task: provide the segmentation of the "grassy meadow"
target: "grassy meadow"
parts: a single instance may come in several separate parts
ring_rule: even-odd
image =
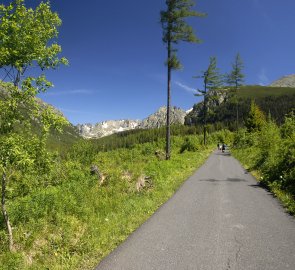
[[[92,269],[103,258],[149,217],[153,214],[156,209],[170,198],[183,182],[204,162],[215,146],[215,142],[221,140],[230,140],[231,132],[221,131],[210,135],[208,147],[201,146],[202,136],[197,135],[177,136],[172,137],[172,158],[168,161],[156,156],[155,151],[164,148],[164,139],[142,144],[137,144],[130,148],[120,148],[109,151],[93,151],[93,142],[84,140],[76,142],[63,158],[57,155],[51,169],[43,174],[32,172],[26,175],[16,174],[10,182],[8,200],[8,209],[13,229],[16,251],[12,253],[8,251],[8,242],[2,215],[0,219],[0,269],[53,269]],[[96,164],[105,180],[101,183],[97,175],[90,175],[90,166]],[[138,190],[137,186],[138,180],[142,176],[147,176],[149,180],[144,187]]]
[[[295,88],[289,87],[273,87],[269,86],[253,85],[246,85],[248,86],[243,86],[239,89],[238,94],[239,98],[249,99],[253,98],[256,99],[263,98],[271,96],[272,97],[281,96],[285,96],[294,95],[295,93]]]

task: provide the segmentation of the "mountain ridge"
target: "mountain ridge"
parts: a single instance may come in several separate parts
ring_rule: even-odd
[[[162,105],[156,112],[141,120],[122,119],[120,120],[110,120],[104,121],[94,124],[77,124],[76,126],[80,135],[83,137],[88,139],[93,138],[99,138],[114,134],[119,132],[136,129],[144,129],[159,128],[166,125],[166,107]],[[184,124],[184,120],[187,113],[179,107],[173,106],[175,107],[171,107],[171,124]]]
[[[274,87],[295,87],[295,74],[289,74],[291,75],[286,75],[271,83],[269,86]]]

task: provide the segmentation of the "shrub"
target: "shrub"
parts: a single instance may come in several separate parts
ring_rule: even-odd
[[[245,126],[246,126],[248,131],[254,131],[261,130],[261,129],[265,123],[266,119],[264,114],[256,104],[255,104],[254,100],[252,100],[250,110],[248,117],[245,122]]]
[[[261,130],[257,130],[254,132],[247,132],[244,130],[240,130],[235,134],[234,139],[235,148],[234,153],[244,164],[250,165],[250,168],[255,169],[261,174],[261,182],[280,198],[289,211],[295,214],[295,127],[294,112],[285,117],[285,123],[279,128],[271,119],[261,127]]]
[[[188,137],[186,137],[182,145],[181,144],[180,153],[186,152],[184,151],[195,152],[197,149],[198,151],[198,149],[195,143],[193,143],[191,139]]]

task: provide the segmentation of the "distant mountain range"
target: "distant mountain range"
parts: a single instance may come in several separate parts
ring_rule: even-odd
[[[85,138],[98,138],[110,135],[116,133],[128,130],[137,129],[143,129],[158,128],[166,125],[166,107],[160,107],[159,110],[142,120],[111,120],[98,123],[94,124],[79,124],[76,126],[78,130],[79,134]],[[183,110],[176,107],[171,107],[171,124],[184,124],[184,120],[187,113]]]
[[[295,87],[295,74],[291,74],[291,75],[284,76],[281,78],[277,80],[270,84],[270,86],[275,87]]]
[[[144,129],[159,128],[166,125],[166,107],[160,107],[157,111],[146,118],[142,120],[111,120],[93,124],[79,124],[75,126],[71,125],[65,128],[64,135],[58,136],[56,134],[52,134],[52,141],[58,140],[59,141],[64,141],[64,144],[77,139],[81,136],[85,138],[99,138],[123,131],[138,129]],[[244,98],[259,98],[263,98],[267,96],[289,95],[294,93],[295,85],[295,74],[291,74],[283,77],[273,82],[269,87],[245,86],[239,91],[239,95]],[[198,123],[197,119],[199,114],[201,113],[202,103],[199,103],[194,105],[193,109],[186,111],[176,107],[171,107],[171,124],[194,124]],[[223,115],[227,119],[234,118],[234,114],[231,117],[232,109],[224,107],[226,94],[222,92],[213,107],[219,108],[224,110],[224,112],[218,112],[219,117],[220,119],[213,121],[224,122]],[[284,106],[282,102],[280,107],[284,107],[287,110],[291,105],[284,100]],[[0,100],[3,96],[5,91],[0,84]],[[38,99],[42,106],[51,106],[42,101]],[[266,112],[273,110],[273,104],[272,107],[266,107]],[[62,114],[59,110],[55,109],[57,113]],[[289,98],[289,103],[293,101]],[[240,108],[240,113],[242,113],[242,108]]]

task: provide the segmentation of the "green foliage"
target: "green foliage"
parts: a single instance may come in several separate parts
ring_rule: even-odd
[[[190,151],[194,152],[198,150],[198,148],[196,144],[196,143],[193,142],[191,138],[187,137],[186,136],[185,140],[180,149],[180,153],[182,153],[186,151]]]
[[[206,71],[203,72],[202,76],[198,76],[197,78],[202,78],[204,82],[204,89],[202,90],[197,90],[198,92],[195,96],[204,96],[203,107],[200,112],[199,117],[200,117],[203,124],[204,141],[204,145],[206,144],[207,124],[207,116],[209,112],[210,106],[207,105],[211,103],[209,102],[215,101],[218,97],[217,92],[220,87],[221,87],[222,83],[221,76],[217,67],[217,61],[216,57],[210,57],[210,62],[208,67]]]
[[[295,88],[282,88],[276,87],[254,86],[241,86],[238,91],[239,115],[239,127],[243,127],[249,111],[251,103],[251,99],[255,99],[255,102],[264,113],[266,116],[270,113],[273,120],[278,124],[282,124],[284,121],[284,116],[289,113],[294,109],[295,99]],[[220,91],[217,93],[224,95],[224,101],[220,103],[211,104],[211,109],[212,113],[208,113],[207,118],[207,122],[216,126],[220,126],[222,128],[227,128],[231,130],[236,130],[236,100],[233,98],[235,94],[235,89],[229,88],[228,90]],[[198,125],[203,123],[203,116],[202,103],[194,104],[193,111],[186,116],[185,123],[187,125]]]
[[[254,100],[252,100],[250,110],[248,117],[245,122],[245,125],[249,132],[250,131],[254,131],[261,130],[263,126],[264,126],[266,121],[264,113],[260,110],[260,108],[256,105]]]
[[[9,252],[5,252],[1,254],[0,255],[0,261],[2,262],[1,269],[2,270],[17,270],[21,269],[22,265],[24,264],[24,260],[22,254],[18,253],[15,253],[13,254]]]
[[[165,64],[167,65],[169,69],[174,70],[178,70],[182,68],[182,66],[178,58],[177,57],[175,52],[173,53],[172,53],[171,57],[168,59],[167,60]]]
[[[0,5],[0,67],[7,71],[7,76],[13,84],[1,84],[4,88],[0,102],[0,158],[1,184],[1,208],[8,234],[10,251],[15,251],[13,236],[6,200],[11,187],[11,180],[17,180],[16,174],[20,175],[29,171],[44,173],[51,169],[51,164],[53,160],[53,155],[48,153],[46,146],[47,139],[51,128],[60,131],[62,126],[68,123],[64,117],[55,113],[51,107],[42,107],[36,98],[37,93],[44,92],[52,85],[43,74],[36,77],[29,77],[23,78],[25,71],[30,67],[38,67],[43,71],[47,69],[55,69],[61,64],[67,64],[67,60],[63,58],[59,59],[58,55],[62,48],[51,40],[59,35],[57,29],[61,22],[57,14],[51,11],[49,2],[40,4],[35,10],[26,8],[23,0],[16,0],[7,5]],[[40,134],[32,133],[33,122],[39,123],[40,129]]]
[[[0,168],[3,170],[9,167],[14,166],[18,168],[25,168],[29,167],[33,164],[34,160],[33,161],[32,154],[34,145],[33,140],[29,142],[18,134],[10,134],[10,136],[2,136],[0,139]]]
[[[186,18],[191,17],[198,17],[206,15],[195,11],[191,8],[196,4],[191,0],[166,0],[166,4],[167,8],[165,11],[161,11],[161,21],[163,29],[163,42],[166,43],[172,42],[173,43],[178,43],[179,41],[194,42],[199,42],[198,38],[195,35],[191,26],[188,25],[185,21]]]
[[[248,132],[245,130],[239,130],[235,135],[234,142],[235,150],[233,151],[234,155],[238,158],[251,169],[259,172],[260,176],[260,182],[271,190],[277,196],[281,199],[289,212],[295,214],[295,130],[295,125],[294,114],[292,113],[286,116],[284,124],[279,128],[271,119],[263,125],[261,129],[254,132]]]
[[[286,115],[284,124],[281,127],[281,136],[285,139],[289,138],[292,139],[295,133],[295,115],[293,110],[290,114]]]
[[[217,67],[217,58],[215,57],[210,57],[210,60],[208,68],[204,71],[203,71],[201,76],[196,76],[195,78],[203,78],[204,88],[203,90],[196,90],[199,92],[194,96],[202,96],[204,97],[203,108],[203,118],[204,116],[203,122],[206,123],[206,118],[208,110],[208,103],[212,102],[218,98],[216,90],[217,91],[218,91],[222,85],[222,81],[221,76]]]
[[[295,88],[287,87],[274,87],[268,86],[252,85],[248,85],[246,86],[241,86],[238,92],[238,97],[244,99],[255,99],[256,101],[262,98],[272,97],[287,96],[291,96],[295,94]]]
[[[214,132],[212,132],[211,136],[209,136],[208,140],[210,144],[223,143],[225,143],[227,145],[231,145],[233,143],[234,137],[234,133],[230,131],[227,129],[224,129],[217,131],[213,133]]]
[[[194,2],[191,0],[166,0],[166,10],[161,11],[160,15],[163,32],[163,37],[162,39],[165,44],[167,44],[167,52],[168,56],[166,61],[168,72],[167,97],[167,117],[166,140],[166,159],[169,159],[171,150],[170,149],[170,120],[171,86],[171,70],[181,68],[181,64],[177,57],[176,52],[178,51],[171,45],[179,43],[181,41],[195,43],[200,42],[196,36],[193,32],[193,29],[186,21],[187,18],[192,17],[204,16],[204,14],[199,13],[193,10]]]
[[[0,265],[5,269],[55,269],[92,269],[97,263],[141,224],[161,205],[173,194],[182,183],[205,159],[210,153],[212,148],[199,148],[194,152],[186,151],[179,155],[181,147],[187,142],[183,136],[173,136],[172,158],[168,161],[158,160],[154,152],[164,147],[164,138],[158,138],[158,140],[142,144],[133,144],[132,148],[122,148],[102,152],[95,149],[95,145],[99,140],[92,141],[82,140],[74,145],[66,159],[55,158],[51,167],[46,173],[41,174],[32,170],[26,172],[25,177],[20,173],[14,174],[9,193],[11,220],[14,225],[14,232],[17,249],[16,253],[12,254],[6,252],[6,240],[4,228],[0,226]],[[135,185],[142,174],[151,177],[152,184],[138,192]],[[96,164],[102,174],[106,177],[104,182],[100,185],[100,179],[90,174],[90,168],[91,164]],[[201,140],[200,136],[192,135],[188,137],[192,144],[198,146]],[[123,141],[134,133],[130,132],[119,137]],[[23,185],[22,190],[16,182]],[[178,132],[183,131],[178,127]]]
[[[130,149],[134,148],[137,144],[141,144],[151,142],[157,143],[159,148],[163,148],[163,143],[162,141],[165,137],[165,127],[160,128],[143,130],[133,130],[122,132],[105,137],[90,140],[86,143],[83,140],[82,144],[88,144],[84,149],[90,148],[94,150],[90,151],[94,154],[99,151],[109,151],[114,150],[120,148],[125,148]],[[171,125],[171,134],[174,136],[181,136],[199,134],[203,131],[200,126],[193,126],[175,125]]]
[[[26,8],[23,0],[16,0],[11,2],[8,6],[0,5],[0,59],[1,67],[10,67],[8,75],[15,85],[18,85],[24,72],[35,64],[43,70],[51,68],[56,68],[61,64],[67,64],[67,60],[64,58],[59,59],[57,55],[61,52],[61,48],[57,43],[49,41],[57,37],[58,33],[57,29],[61,23],[57,13],[52,13],[49,2],[41,2],[35,10]],[[45,77],[41,74],[35,81],[36,86],[41,85],[47,87],[50,83],[46,81]],[[27,82],[30,84],[33,82],[29,79]],[[15,68],[15,73],[11,72]]]
[[[199,91],[202,96],[206,95],[208,89],[209,90],[215,90],[221,87],[222,85],[222,77],[220,73],[219,74],[219,70],[217,67],[217,58],[215,57],[210,57],[210,59],[208,67],[205,71],[203,71],[201,76],[197,76],[194,78],[202,78],[203,80],[204,86],[204,90],[198,90],[198,93]]]
[[[228,85],[233,86],[237,89],[236,90],[243,84],[245,75],[242,72],[243,68],[244,68],[242,59],[241,58],[239,53],[238,53],[235,58],[235,60],[233,64],[232,65],[232,71],[228,74],[226,76],[226,83],[227,81]]]

